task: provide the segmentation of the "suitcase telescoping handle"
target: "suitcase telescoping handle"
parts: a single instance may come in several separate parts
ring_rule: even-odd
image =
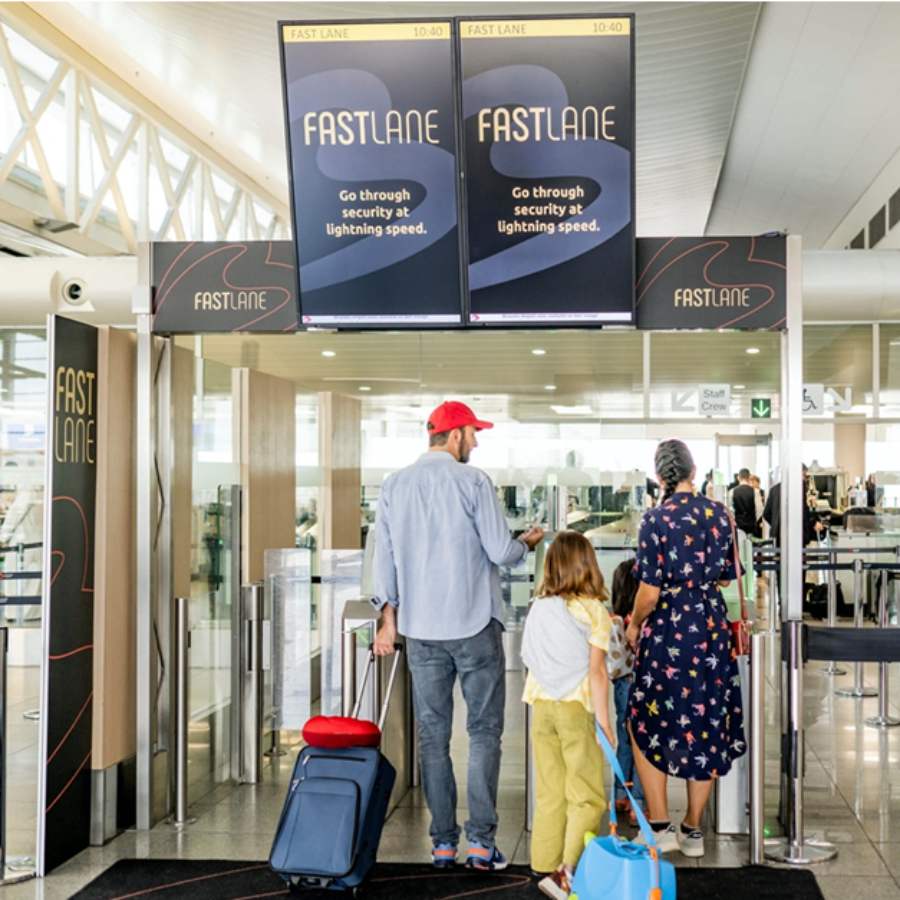
[[[398,643],[394,646],[395,651],[387,688],[377,724],[382,731],[389,708],[392,691],[404,646]],[[369,655],[357,698],[352,713],[352,718],[358,718],[366,686],[370,672],[377,661],[374,649],[370,648]]]

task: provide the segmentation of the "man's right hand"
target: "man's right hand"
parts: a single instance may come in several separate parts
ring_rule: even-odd
[[[533,526],[527,531],[520,535],[520,539],[532,550],[543,540],[545,533],[543,529],[538,526]]]
[[[377,631],[373,647],[374,652],[376,656],[391,656],[395,651],[395,646],[397,642],[397,633],[395,616],[395,612],[393,608],[385,605],[382,615],[381,623]]]

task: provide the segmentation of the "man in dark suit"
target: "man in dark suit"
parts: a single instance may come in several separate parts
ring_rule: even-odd
[[[732,492],[732,505],[734,512],[736,527],[747,535],[753,537],[759,537],[760,533],[756,510],[756,494],[750,483],[751,472],[743,467],[738,474],[738,484]]]
[[[772,486],[769,492],[762,518],[770,525],[771,535],[776,544],[780,545],[781,483]],[[816,517],[807,500],[809,478],[808,469],[804,464],[803,474],[803,547],[807,546],[815,540],[818,533],[823,527]]]

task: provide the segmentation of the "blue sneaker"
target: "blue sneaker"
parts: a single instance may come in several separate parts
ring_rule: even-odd
[[[448,869],[454,867],[457,861],[457,847],[449,843],[438,843],[433,846],[432,853],[432,863],[435,868],[442,869]]]
[[[472,842],[468,851],[466,863],[467,867],[483,871],[502,871],[508,867],[510,861],[495,847],[487,847],[476,842]]]

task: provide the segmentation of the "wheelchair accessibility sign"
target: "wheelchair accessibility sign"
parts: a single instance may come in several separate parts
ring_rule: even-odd
[[[803,391],[803,416],[823,416],[825,412],[825,402],[826,396],[831,398],[834,412],[839,413],[849,412],[852,406],[852,388],[847,387],[841,392],[831,386],[827,388],[822,384],[805,384]]]

